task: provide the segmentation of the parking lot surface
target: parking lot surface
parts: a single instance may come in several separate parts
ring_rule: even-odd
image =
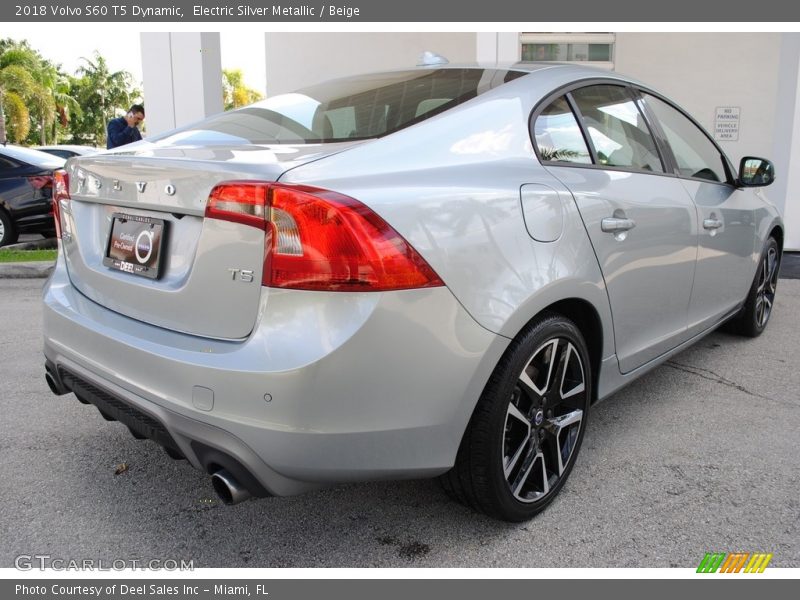
[[[339,486],[299,497],[263,499],[226,507],[216,499],[208,477],[181,461],[173,461],[154,442],[134,440],[123,425],[105,422],[94,407],[79,404],[73,395],[54,397],[46,387],[41,350],[41,280],[0,280],[2,327],[0,350],[0,567],[12,567],[18,555],[44,554],[67,560],[192,560],[201,567],[696,567],[706,552],[774,552],[771,566],[800,567],[800,437],[800,280],[781,280],[773,318],[765,334],[753,341],[716,332],[593,409],[579,460],[563,491],[543,514],[525,524],[506,524],[484,517],[448,500],[435,481],[384,482]]]

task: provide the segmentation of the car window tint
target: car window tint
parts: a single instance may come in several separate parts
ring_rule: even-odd
[[[704,133],[690,120],[678,110],[656,97],[645,93],[643,95],[649,109],[653,112],[662,128],[675,158],[680,175],[686,177],[704,179],[717,182],[723,182],[727,179],[720,152]]]
[[[416,110],[415,116],[418,117],[439,107],[449,102],[451,100],[447,98],[434,98],[430,99],[426,99],[419,103]]]
[[[18,167],[18,164],[5,157],[0,156],[0,171],[6,171],[14,169]]]
[[[572,95],[582,116],[584,126],[588,132],[597,154],[598,165],[639,169],[644,171],[663,172],[663,166],[659,156],[654,139],[641,113],[625,88],[611,85],[597,85],[575,90]]]
[[[563,95],[548,106],[545,110],[540,113],[535,122],[534,131],[535,142],[540,156],[543,161],[550,161],[584,163],[592,163],[591,156],[576,119]]]
[[[355,111],[353,107],[343,107],[318,113],[317,119],[320,115],[324,115],[322,125],[323,137],[327,138],[331,137],[344,138],[349,138],[356,128],[356,124]]]
[[[292,93],[276,95],[238,110],[222,113],[188,127],[150,138],[151,142],[167,144],[178,143],[323,143],[380,137],[421,122],[517,78],[525,76],[526,72],[501,69],[446,68],[442,69],[420,69],[355,76],[314,85]]]
[[[60,158],[67,159],[77,155],[75,153],[70,151],[59,149],[49,149],[44,151]]]

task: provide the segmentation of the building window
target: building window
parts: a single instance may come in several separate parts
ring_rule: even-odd
[[[614,66],[614,51],[615,35],[611,33],[537,33],[530,32],[520,34],[521,50],[521,61],[549,61],[572,62],[594,66],[611,70]]]

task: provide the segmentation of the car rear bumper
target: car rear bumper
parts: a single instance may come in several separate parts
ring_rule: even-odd
[[[27,233],[38,233],[54,231],[55,227],[52,214],[48,212],[43,212],[40,214],[30,215],[15,221],[15,226],[20,232]]]
[[[44,289],[44,350],[49,368],[63,385],[142,436],[152,438],[208,473],[222,468],[251,475],[256,494],[291,495],[331,482],[435,476],[452,466],[464,430],[479,395],[509,341],[478,326],[445,287],[387,293],[326,293],[263,289],[258,322],[251,336],[241,341],[214,340],[166,330],[112,312],[84,297],[70,284],[62,259]]]

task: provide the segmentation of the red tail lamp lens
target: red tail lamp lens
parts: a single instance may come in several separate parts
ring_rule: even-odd
[[[66,203],[70,203],[69,184],[69,176],[65,170],[56,170],[53,175],[54,189],[52,200],[52,210],[57,238],[62,238],[61,209],[62,201]]]
[[[206,212],[207,217],[227,220],[257,227],[266,231],[265,259],[262,284],[270,287],[327,291],[382,291],[442,286],[443,282],[413,247],[376,213],[355,199],[330,191],[306,186],[255,182],[225,182],[212,190]]]

